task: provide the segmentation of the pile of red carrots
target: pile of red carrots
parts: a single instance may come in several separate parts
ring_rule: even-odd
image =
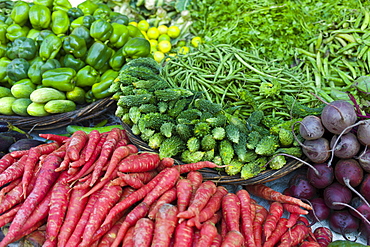
[[[0,212],[0,226],[10,225],[5,237],[0,243],[0,247],[4,247],[32,233],[42,232],[42,246],[76,246],[80,247],[89,246],[141,246],[243,246],[247,247],[290,246],[314,247],[325,246],[331,241],[330,232],[323,228],[312,231],[308,222],[304,216],[312,207],[298,199],[284,195],[262,184],[248,186],[234,193],[230,193],[222,186],[217,186],[214,182],[204,181],[199,169],[218,167],[213,163],[208,161],[181,165],[176,165],[172,158],[160,159],[157,153],[140,152],[136,146],[130,143],[125,131],[117,128],[103,134],[93,130],[88,134],[79,130],[69,137],[50,134],[39,134],[52,142],[26,150],[9,153],[0,159]],[[268,210],[250,197],[250,193],[272,202]],[[283,218],[283,212],[289,212],[289,218]]]

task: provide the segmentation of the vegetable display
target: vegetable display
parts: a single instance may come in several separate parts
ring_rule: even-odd
[[[122,244],[135,243],[150,246],[159,243],[169,246],[170,242],[174,242],[176,246],[202,246],[215,243],[225,246],[235,243],[239,246],[255,246],[254,241],[260,242],[259,246],[267,246],[272,241],[283,246],[284,242],[293,240],[290,236],[283,235],[295,230],[301,237],[294,240],[297,244],[316,240],[308,223],[302,216],[307,214],[307,210],[295,211],[289,207],[303,208],[310,210],[311,206],[296,198],[284,195],[264,185],[250,186],[229,192],[224,186],[217,186],[213,181],[206,181],[198,170],[205,167],[218,167],[213,162],[203,162],[175,165],[172,158],[160,158],[157,153],[141,152],[129,142],[124,130],[115,128],[107,132],[92,131],[88,134],[78,130],[69,137],[50,134],[40,134],[52,142],[21,151],[15,151],[9,154],[13,159],[1,174],[24,159],[34,161],[25,163],[24,172],[20,174],[21,182],[16,177],[8,178],[7,185],[2,187],[2,203],[0,221],[2,226],[10,225],[4,239],[0,242],[0,246],[5,246],[22,238],[27,238],[36,232],[45,232],[44,238],[39,239],[38,244],[56,246],[118,246]],[[300,216],[292,222],[291,227],[269,228],[272,222],[284,221],[283,212],[290,212],[292,221],[294,212]],[[251,193],[271,202],[270,209],[264,208],[251,197]],[[134,188],[126,182],[128,177],[137,178],[142,184]],[[103,167],[95,183],[91,178],[100,166],[103,161]],[[26,168],[37,172],[28,174],[27,179],[28,183],[25,187]],[[81,159],[88,162],[80,167],[77,163]],[[251,228],[260,226],[262,231],[255,231]],[[248,229],[254,233],[247,236]],[[275,209],[276,204],[279,212],[274,213]],[[110,173],[111,166],[115,172]],[[6,162],[4,157],[0,162]],[[89,166],[92,161],[95,165]],[[88,155],[92,151],[93,155]]]

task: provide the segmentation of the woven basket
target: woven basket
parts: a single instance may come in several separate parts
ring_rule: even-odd
[[[238,175],[230,176],[224,172],[218,171],[214,169],[206,168],[199,170],[202,174],[205,180],[210,180],[216,183],[221,184],[244,185],[249,185],[269,182],[281,178],[304,165],[300,162],[292,159],[287,162],[285,166],[280,169],[275,170],[271,169],[268,169],[262,172],[258,175],[252,178],[247,179],[243,179]],[[155,150],[148,146],[148,144],[141,140],[141,138],[133,134],[129,125],[122,123],[122,125],[126,131],[131,142],[137,146],[140,151],[157,152],[159,150]],[[183,164],[183,162],[175,159],[177,164]]]
[[[77,110],[65,113],[57,114],[41,117],[36,117],[12,116],[0,115],[0,121],[8,122],[16,126],[25,130],[33,129],[34,130],[43,130],[56,129],[74,123],[93,118],[100,115],[115,106],[116,106],[115,101],[109,98],[104,98],[87,105],[84,105]]]

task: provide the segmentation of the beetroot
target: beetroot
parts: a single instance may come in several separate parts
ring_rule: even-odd
[[[291,196],[302,199],[309,199],[313,198],[316,194],[316,188],[311,185],[307,178],[306,174],[304,173],[297,173],[290,179],[288,185]]]
[[[336,210],[331,213],[331,214],[329,218],[329,225],[331,230],[337,233],[339,233],[343,235],[343,237],[347,239],[346,235],[345,234],[354,232],[358,230],[360,225],[360,220],[352,215],[353,214],[350,214],[348,210]]]
[[[302,151],[306,156],[309,160],[315,163],[324,163],[330,156],[330,154],[329,149],[330,149],[328,140],[324,138],[321,138],[313,140],[308,140],[304,141],[302,147]]]
[[[349,184],[353,187],[355,187],[359,185],[363,179],[363,170],[359,164],[355,159],[340,159],[336,164],[334,170],[335,177],[338,182],[344,185],[346,184],[345,181],[346,178],[349,179]]]
[[[313,210],[309,211],[308,217],[312,222],[316,222],[321,221],[328,219],[328,218],[330,214],[330,209],[325,203],[324,199],[319,197],[309,200],[313,208]]]
[[[332,167],[329,167],[326,163],[323,163],[319,164],[313,164],[313,167],[318,171],[317,173],[314,169],[308,168],[307,172],[307,176],[308,180],[315,188],[320,189],[326,188],[328,186],[333,182],[334,178],[334,172]]]
[[[336,210],[340,210],[344,208],[346,206],[340,205],[336,205],[332,204],[335,202],[339,202],[349,204],[352,198],[352,194],[350,189],[349,189],[345,186],[337,182],[333,182],[333,183],[324,189],[324,193],[323,197],[325,201],[325,204],[330,208]]]
[[[334,155],[339,158],[345,159],[352,158],[359,152],[361,145],[359,141],[357,139],[356,135],[350,132],[343,135],[338,139],[338,135],[333,135],[333,136],[330,143],[330,148],[334,149]],[[334,147],[335,142],[336,146]]]
[[[325,131],[324,127],[323,126],[319,117],[312,115],[310,115],[305,117],[298,123],[300,123],[299,130],[301,136],[306,140],[313,140],[318,139],[322,137]]]

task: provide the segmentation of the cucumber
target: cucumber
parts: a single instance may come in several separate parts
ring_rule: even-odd
[[[31,102],[40,103],[45,103],[52,100],[62,100],[66,99],[66,97],[65,93],[53,88],[45,87],[43,88],[39,88],[35,90],[31,93],[30,98],[33,101]]]
[[[12,105],[12,109],[15,114],[22,116],[29,116],[28,112],[27,114],[27,110],[28,106],[33,102],[28,98],[19,98],[14,101]]]
[[[27,108],[27,113],[31,116],[36,116],[40,117],[43,116],[47,116],[51,114],[47,112],[46,112],[44,108],[45,104],[43,103],[38,103],[32,102]]]
[[[12,95],[16,98],[29,98],[31,94],[35,89],[36,87],[32,85],[33,86],[26,84],[16,84],[11,87],[11,91]]]
[[[2,86],[0,86],[0,98],[11,96],[12,96],[11,91],[9,88]]]
[[[0,98],[0,114],[7,115],[15,115],[12,109],[12,105],[16,98],[11,96],[6,97]]]
[[[350,241],[342,240],[337,240],[332,242],[327,246],[330,247],[364,247],[368,245],[365,245],[358,243]]]
[[[76,110],[76,105],[73,101],[69,100],[51,100],[47,102],[44,107],[46,112],[54,114],[70,112]]]

